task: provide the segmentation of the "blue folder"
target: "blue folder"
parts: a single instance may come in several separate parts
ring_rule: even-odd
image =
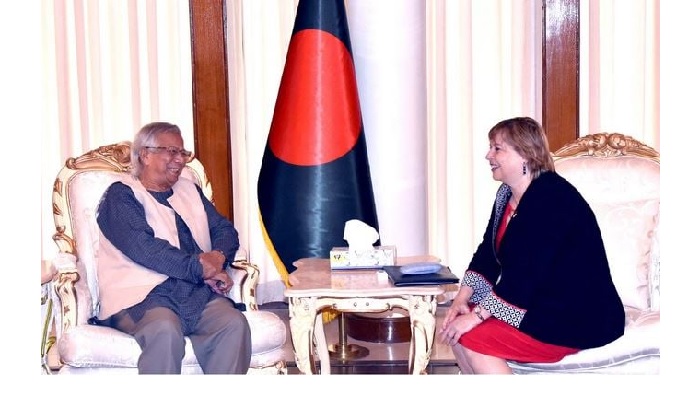
[[[441,270],[435,273],[427,274],[417,274],[413,275],[401,273],[400,266],[384,266],[383,269],[392,281],[395,286],[413,286],[430,285],[451,284],[459,282],[459,278],[454,274],[450,270],[446,265]]]

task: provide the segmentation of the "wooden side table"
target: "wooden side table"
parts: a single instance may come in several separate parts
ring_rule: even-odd
[[[316,340],[316,352],[321,364],[320,374],[330,374],[330,360],[323,328],[322,309],[331,308],[343,312],[381,312],[395,308],[406,309],[410,318],[412,335],[410,345],[408,367],[411,374],[424,374],[430,358],[434,341],[436,322],[437,297],[445,292],[444,286],[395,287],[383,271],[375,270],[331,270],[329,259],[310,258],[300,260],[295,263],[297,269],[289,277],[290,286],[285,292],[285,296],[289,298],[290,328],[297,366],[302,373],[315,374],[316,366],[313,358],[314,354],[313,341]]]

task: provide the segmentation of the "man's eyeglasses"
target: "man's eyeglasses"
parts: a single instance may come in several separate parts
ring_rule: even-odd
[[[172,146],[164,147],[166,146],[144,146],[144,148],[157,150],[164,151],[168,154],[170,158],[174,158],[177,154],[187,159],[191,158],[192,152],[187,150]]]

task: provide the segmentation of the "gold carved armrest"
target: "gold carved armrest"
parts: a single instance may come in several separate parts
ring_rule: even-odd
[[[71,268],[59,270],[53,284],[55,293],[58,298],[57,314],[60,321],[60,329],[61,333],[76,325],[78,320],[77,313],[77,294],[75,284],[80,278],[77,269]]]
[[[244,272],[241,280],[237,282],[234,277],[235,287],[240,287],[240,294],[242,302],[245,304],[247,310],[258,310],[258,307],[255,294],[257,285],[259,280],[259,269],[256,264],[251,263],[242,259],[233,261],[230,265],[234,271]]]
[[[80,278],[77,267],[77,258],[73,253],[61,252],[52,260],[56,274],[52,282],[53,290],[57,300],[54,305],[56,310],[55,315],[59,326],[57,330],[59,335],[71,327],[76,326],[78,321],[78,297],[76,287],[76,283]]]

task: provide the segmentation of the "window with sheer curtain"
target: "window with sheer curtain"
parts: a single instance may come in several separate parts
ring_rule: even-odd
[[[444,259],[457,274],[466,268],[487,220],[496,186],[485,162],[488,128],[500,119],[524,114],[540,120],[541,0],[510,1],[427,0],[345,0],[383,244],[396,244],[400,255],[431,253]],[[48,126],[43,132],[42,256],[50,259],[54,253],[50,195],[52,179],[65,159],[104,144],[130,139],[139,126],[156,118],[178,123],[185,133],[185,145],[193,147],[188,1],[64,1],[42,2],[43,66],[45,91],[44,106]],[[262,268],[258,303],[283,300],[283,286],[263,243],[257,213],[257,177],[296,12],[297,0],[227,0],[227,38],[234,181],[234,213],[242,245]],[[607,131],[625,132],[659,149],[659,0],[581,0],[581,66],[580,133]]]

